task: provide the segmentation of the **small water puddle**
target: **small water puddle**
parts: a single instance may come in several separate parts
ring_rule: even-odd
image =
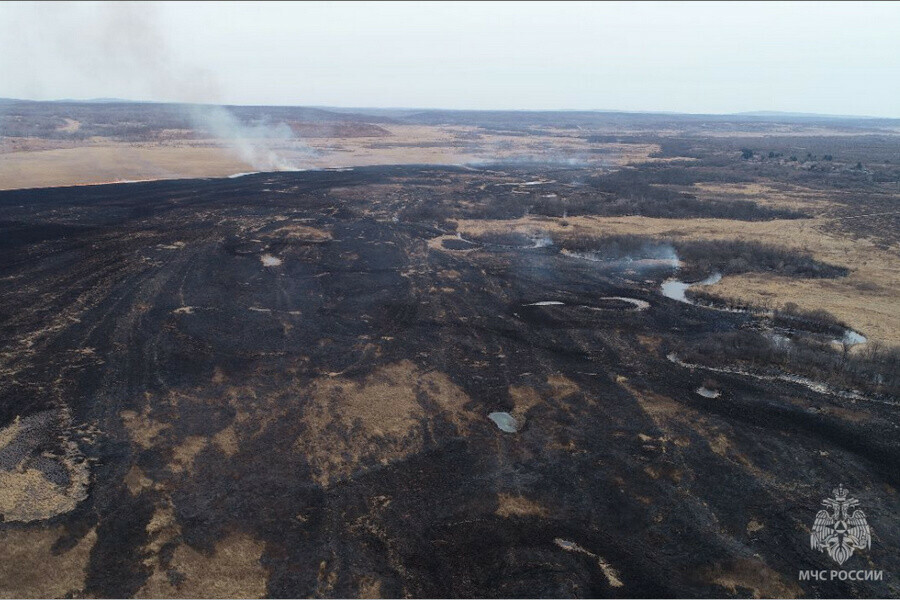
[[[507,433],[517,433],[519,428],[519,423],[513,416],[505,412],[493,412],[488,415],[489,419],[493,421],[500,430]]]

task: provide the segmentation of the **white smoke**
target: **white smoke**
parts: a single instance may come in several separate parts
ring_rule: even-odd
[[[649,257],[669,261],[674,266],[678,267],[681,263],[676,250],[671,244],[662,244],[649,251]]]
[[[25,3],[14,6],[14,19],[0,24],[0,35],[11,38],[22,55],[34,58],[35,64],[65,65],[70,86],[86,90],[89,97],[129,98],[133,99],[154,98],[177,102],[193,127],[220,141],[227,150],[257,170],[298,170],[312,152],[286,123],[243,123],[226,107],[194,103],[220,101],[223,87],[211,71],[186,59],[184,54],[172,51],[161,13],[162,6],[152,3],[101,2],[97,3]],[[46,73],[50,70],[33,67],[27,71],[30,78],[27,87],[38,95],[53,95],[58,83]]]
[[[674,247],[670,244],[645,244],[634,250],[626,250],[613,243],[610,247],[594,251],[579,252],[562,249],[562,254],[598,263],[602,263],[605,267],[639,272],[649,269],[657,269],[661,268],[678,269],[682,264]]]
[[[244,124],[234,114],[224,107],[204,105],[194,105],[188,110],[193,127],[219,140],[238,158],[260,171],[278,171],[299,170],[303,168],[302,159],[313,155],[313,151],[296,137],[290,126],[282,122],[275,124],[262,123]]]
[[[185,60],[184,55],[171,50],[160,4],[150,3],[113,2],[12,3],[6,19],[0,19],[0,36],[25,66],[18,69],[28,94],[49,99],[59,99],[60,90],[73,90],[62,93],[74,94],[73,98],[122,98],[134,100],[152,99],[173,102],[208,102],[219,97],[222,88],[210,70]]]

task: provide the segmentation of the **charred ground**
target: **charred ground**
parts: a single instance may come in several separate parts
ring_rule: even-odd
[[[691,272],[762,270],[786,277],[840,279],[848,270],[799,251],[764,244],[696,242],[664,236],[614,237],[567,220],[598,217],[729,218],[748,223],[808,220],[810,212],[726,199],[708,201],[678,188],[710,177],[677,178],[678,165],[653,166],[637,184],[627,171],[497,165],[483,168],[381,167],[0,193],[0,282],[3,380],[0,384],[0,470],[4,478],[0,594],[119,596],[372,596],[895,596],[897,582],[797,582],[798,569],[832,569],[829,557],[809,549],[808,532],[821,500],[840,482],[861,499],[874,531],[872,550],[854,555],[855,567],[900,572],[896,363],[865,362],[870,375],[832,380],[828,392],[773,376],[782,373],[806,376],[797,360],[760,361],[774,346],[767,335],[787,328],[777,315],[727,311],[670,300],[658,293],[671,268],[637,262],[667,245],[682,253]],[[817,356],[840,357],[840,351],[817,339],[830,332],[795,319],[789,333]],[[752,165],[745,160],[716,174],[734,184],[760,177],[753,169],[795,169],[790,163]],[[528,229],[503,235],[471,223],[526,219]],[[519,431],[503,433],[487,416],[509,412]],[[27,570],[36,561],[47,562],[60,574],[51,581]],[[695,393],[702,386],[720,393],[713,399]],[[22,512],[22,502],[41,505],[37,513]],[[890,197],[872,181],[872,197]]]

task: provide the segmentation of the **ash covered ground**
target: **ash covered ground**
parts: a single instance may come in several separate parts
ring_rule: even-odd
[[[566,219],[617,212],[623,204],[585,169],[520,165],[508,168],[378,167],[0,193],[0,330],[3,342],[0,388],[0,550],[2,595],[171,596],[613,597],[724,596],[896,596],[900,560],[898,404],[888,376],[821,382],[787,359],[774,366],[736,359],[737,351],[775,352],[758,341],[782,329],[771,315],[679,302],[661,295],[659,286],[673,275],[666,242],[622,237],[614,245],[566,233]],[[847,567],[884,570],[885,581],[798,582],[798,570],[836,568],[828,555],[809,549],[809,531],[822,500],[841,482],[861,501],[873,530],[872,549],[855,553]],[[461,232],[456,222],[521,218],[537,214],[535,231],[513,235]],[[802,330],[796,317],[791,338],[825,354],[834,323]],[[834,278],[846,275],[833,264],[779,257],[804,276]],[[745,221],[804,219],[803,213],[741,204]],[[687,262],[682,273],[696,281],[710,274],[708,264]],[[649,194],[642,201],[646,214],[665,208]],[[705,203],[702,216],[716,216],[717,204]],[[700,210],[685,199],[681,210]]]

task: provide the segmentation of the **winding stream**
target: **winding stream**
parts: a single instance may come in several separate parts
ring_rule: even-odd
[[[705,286],[712,285],[722,280],[722,274],[717,272],[698,282],[690,283],[674,279],[667,279],[661,286],[661,292],[663,296],[681,302],[694,305],[697,304],[686,297],[686,291],[690,288],[696,286]]]
[[[755,373],[743,369],[728,367],[712,367],[694,363],[690,363],[680,360],[675,353],[669,353],[666,357],[669,361],[679,366],[690,369],[700,369],[712,372],[745,376],[766,381],[774,381],[778,380],[801,385],[815,392],[839,397],[852,400],[859,400],[878,403],[896,407],[897,402],[894,402],[867,397],[855,391],[837,390],[825,383],[801,376],[785,373],[779,373],[770,375]]]
[[[663,296],[687,304],[724,312],[749,314],[750,313],[773,317],[773,312],[768,310],[759,310],[723,307],[706,304],[700,304],[690,299],[686,294],[688,289],[697,286],[708,286],[718,283],[722,278],[721,273],[716,272],[701,281],[690,283],[672,278],[663,282],[661,286],[661,292]],[[846,328],[842,338],[831,340],[836,344],[851,346],[867,343],[867,339],[864,335],[852,329]]]

